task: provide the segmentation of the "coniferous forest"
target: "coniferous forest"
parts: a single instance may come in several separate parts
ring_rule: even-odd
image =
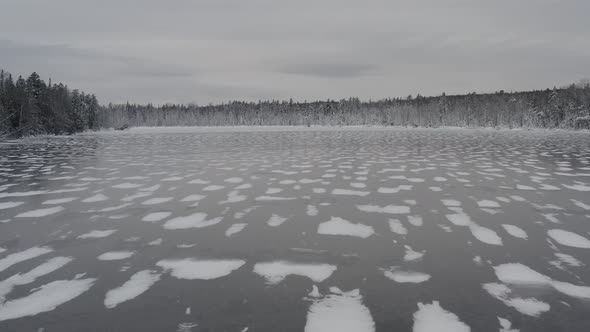
[[[20,76],[16,79],[9,73],[2,70],[0,74],[0,138],[9,137],[17,137],[40,134],[71,134],[90,129],[97,129],[101,126],[97,121],[99,106],[97,99],[94,95],[88,94],[75,89],[71,90],[63,83],[53,84],[50,79],[47,83],[34,72],[26,78]]]
[[[295,102],[291,100],[287,101],[231,102],[225,104],[204,106],[168,104],[160,106],[131,104],[112,104],[100,106],[95,95],[85,93],[62,84],[46,83],[35,72],[26,78],[20,77],[16,78],[4,71],[0,71],[0,137],[17,137],[39,134],[68,134],[104,128],[125,128],[129,126],[252,126],[297,125],[301,126],[320,125],[338,126],[361,125],[427,127],[453,126],[471,127],[590,129],[590,85],[587,81],[560,88],[522,92],[473,93],[462,95],[445,95],[426,97],[420,95],[374,101],[362,101],[357,98],[335,101]]]

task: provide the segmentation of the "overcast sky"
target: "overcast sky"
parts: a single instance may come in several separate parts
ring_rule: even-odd
[[[36,70],[44,79],[49,78],[98,95],[101,103],[115,102],[160,103],[166,102],[207,104],[231,100],[286,99],[291,97],[296,100],[338,99],[356,96],[362,99],[375,99],[420,94],[429,95],[506,90],[536,89],[563,85],[590,76],[590,0],[357,0],[100,0],[0,0],[0,66],[16,75],[27,75]]]

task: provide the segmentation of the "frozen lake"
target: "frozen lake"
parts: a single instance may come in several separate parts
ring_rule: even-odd
[[[0,144],[0,331],[420,331],[590,331],[590,134],[569,132],[439,129],[302,129],[283,132],[276,130],[185,129],[137,130],[66,137],[34,138]]]

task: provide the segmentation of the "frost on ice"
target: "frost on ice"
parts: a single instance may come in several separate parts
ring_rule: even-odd
[[[559,229],[552,229],[546,232],[551,238],[560,244],[566,246],[578,248],[590,248],[590,240],[582,236],[575,233]]]
[[[306,277],[317,283],[321,282],[329,278],[336,269],[336,266],[327,264],[309,264],[297,263],[282,261],[276,261],[272,262],[260,263],[255,264],[254,269],[255,273],[264,277],[268,283],[273,284],[279,283],[281,281],[289,275],[297,275]]]
[[[375,331],[375,323],[368,308],[363,304],[362,297],[358,289],[348,292],[344,292],[334,287],[329,290],[333,293],[314,301],[310,306],[304,331],[307,332],[323,332],[327,331],[350,332],[370,332]]]
[[[470,327],[461,321],[457,315],[442,308],[438,301],[434,301],[430,304],[418,303],[418,311],[414,313],[413,317],[414,319],[413,332],[469,332],[471,331]]]
[[[14,253],[7,256],[0,260],[0,272],[3,271],[13,265],[45,254],[54,251],[50,248],[46,247],[33,247],[26,250],[19,252]]]
[[[117,260],[121,260],[129,258],[134,255],[134,251],[110,251],[112,252],[107,252],[102,254],[97,258],[100,260],[106,261]]]
[[[150,270],[144,270],[138,272],[131,276],[131,278],[119,287],[108,291],[105,298],[104,303],[107,308],[113,308],[122,303],[135,298],[142,294],[155,284],[160,279],[160,275]]]
[[[172,230],[178,229],[201,228],[211,226],[217,224],[221,221],[223,217],[219,217],[208,220],[206,220],[208,214],[204,213],[195,213],[190,215],[182,217],[177,217],[169,220],[162,226],[166,229]]]
[[[90,279],[60,280],[51,282],[40,287],[32,293],[24,297],[5,302],[0,308],[0,321],[30,316],[45,312],[51,311],[63,304],[79,296],[90,289],[94,283],[96,279],[88,278]]]
[[[233,271],[238,269],[245,264],[244,260],[235,259],[223,260],[202,260],[192,259],[167,260],[160,260],[156,265],[170,272],[173,277],[180,279],[196,279],[207,280],[214,279],[229,275]]]
[[[353,236],[357,237],[366,238],[374,234],[374,229],[370,226],[358,223],[353,223],[338,217],[331,217],[331,220],[321,223],[318,227],[318,234],[331,235],[338,235]]]

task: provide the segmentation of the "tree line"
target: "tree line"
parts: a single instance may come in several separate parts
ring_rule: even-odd
[[[99,115],[99,122],[102,126],[115,128],[127,126],[226,126],[323,125],[338,126],[361,125],[432,127],[450,126],[471,127],[530,127],[541,128],[590,129],[590,85],[587,81],[565,87],[525,92],[472,93],[452,96],[444,94],[435,97],[412,96],[374,101],[361,101],[357,98],[311,102],[271,101],[248,102],[236,101],[218,105],[199,106],[195,105],[168,104],[160,106],[131,104],[109,105],[101,108]]]
[[[371,101],[362,101],[357,98],[309,102],[279,101],[275,100],[254,102],[235,101],[216,105],[200,106],[196,105],[166,104],[161,106],[132,104],[111,104],[101,107],[94,95],[70,89],[64,84],[45,83],[36,72],[25,79],[19,76],[15,81],[11,74],[0,70],[0,138],[39,134],[71,134],[83,131],[104,128],[125,128],[129,126],[273,126],[277,125],[296,126],[326,125],[333,126],[366,125],[428,127],[454,126],[467,127],[493,127],[520,128],[525,127],[579,129],[590,129],[590,81],[584,81],[564,87],[550,89],[520,92],[473,93],[461,95],[445,95],[426,97],[420,95]]]
[[[100,107],[97,99],[94,95],[85,93],[75,89],[71,91],[64,83],[52,84],[51,78],[47,84],[35,71],[25,79],[21,75],[15,80],[10,73],[0,70],[0,138],[42,134],[71,134],[90,129],[97,129],[101,127],[97,120]]]

